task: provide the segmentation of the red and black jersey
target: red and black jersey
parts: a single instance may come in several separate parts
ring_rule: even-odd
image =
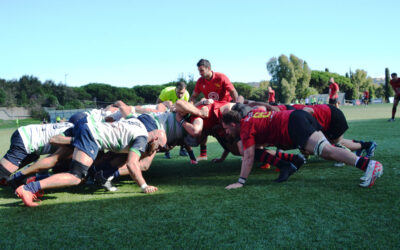
[[[254,145],[260,145],[271,144],[277,146],[281,148],[293,148],[293,143],[289,136],[288,129],[289,117],[292,111],[282,111],[278,112],[270,111],[256,110],[252,110],[246,117],[241,120],[240,136],[243,144],[244,150]]]
[[[318,122],[322,127],[322,129],[325,133],[330,127],[331,123],[331,111],[330,107],[326,104],[311,105],[295,104],[294,103],[293,107],[298,110],[302,110],[305,107],[312,108],[314,111],[312,115]]]

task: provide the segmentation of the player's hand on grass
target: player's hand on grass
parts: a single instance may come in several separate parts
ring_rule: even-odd
[[[224,188],[228,190],[232,189],[235,189],[243,187],[243,184],[237,182],[232,184],[231,184],[226,187]]]
[[[143,192],[147,194],[156,192],[158,189],[157,187],[153,186],[146,186],[148,187],[144,188]]]

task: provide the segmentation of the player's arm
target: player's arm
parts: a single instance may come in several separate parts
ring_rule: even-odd
[[[152,186],[148,186],[142,174],[139,161],[142,153],[143,153],[146,147],[147,143],[147,137],[141,136],[135,139],[132,146],[131,146],[129,154],[128,152],[127,166],[128,170],[132,179],[135,180],[144,193],[152,193],[158,191],[157,187]]]
[[[73,137],[67,136],[65,136],[61,134],[60,135],[56,135],[50,138],[50,144],[57,146],[60,146],[71,145],[73,141]]]
[[[190,98],[190,101],[188,102],[194,103],[199,95],[201,93],[199,93],[194,90]]]
[[[314,109],[310,107],[304,107],[303,110],[311,114],[312,116],[314,113]]]
[[[274,111],[278,112],[281,110],[276,106],[274,106],[264,102],[259,102],[253,101],[255,102],[249,102],[248,105],[252,107],[261,106],[265,107],[268,111]]]
[[[203,119],[199,118],[196,118],[192,123],[185,121],[182,122],[182,126],[188,134],[194,137],[200,136],[202,132],[203,124]]]
[[[51,137],[49,142],[51,145],[60,146],[71,145],[73,141],[73,128],[70,128],[58,135]]]
[[[232,102],[237,102],[239,96],[236,90],[237,89],[232,88],[234,89],[229,90],[230,95],[232,98]]]
[[[149,169],[152,162],[157,152],[158,151],[155,151],[149,155],[147,155],[141,158],[139,162],[139,166],[142,172],[143,171],[147,171]]]
[[[245,182],[249,175],[251,171],[254,161],[255,149],[255,145],[251,146],[245,150],[244,149],[244,154],[242,162],[241,170],[240,175],[238,182],[231,184],[226,187],[226,189],[234,189],[243,187]]]

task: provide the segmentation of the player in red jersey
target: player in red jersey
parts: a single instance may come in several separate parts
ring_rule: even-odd
[[[366,89],[363,93],[363,103],[367,106],[368,105],[370,96],[369,95],[369,91],[367,90]]]
[[[272,105],[276,105],[275,96],[275,92],[270,85],[268,88],[268,103]]]
[[[360,186],[365,187],[371,187],[377,178],[381,176],[383,172],[382,164],[376,161],[371,160],[366,157],[358,157],[354,154],[344,149],[332,146],[325,137],[321,131],[321,126],[314,117],[302,110],[274,112],[268,111],[258,111],[256,110],[249,113],[245,118],[241,119],[239,113],[235,111],[230,111],[223,115],[222,120],[223,127],[228,135],[235,137],[240,135],[241,141],[238,142],[238,146],[243,148],[244,156],[242,162],[242,166],[239,181],[226,187],[226,189],[230,189],[243,187],[246,180],[249,175],[253,165],[256,146],[268,144],[273,144],[284,149],[292,149],[299,148],[311,154],[314,154],[328,160],[342,161],[349,165],[353,165],[365,172],[364,179]],[[297,170],[291,164],[290,168],[282,168],[279,180],[284,181]]]
[[[390,122],[395,121],[395,116],[397,109],[398,104],[400,99],[400,79],[398,78],[396,73],[392,73],[390,83],[395,93],[393,106],[392,109],[392,116],[388,121]]]
[[[198,70],[201,77],[197,80],[194,91],[191,96],[190,100],[193,104],[196,99],[200,93],[203,93],[206,99],[212,99],[216,101],[236,102],[238,98],[238,94],[236,90],[226,75],[216,72],[211,71],[211,65],[209,61],[202,58],[197,64]]]
[[[193,92],[190,99],[190,102],[194,103],[199,94],[203,92],[205,99],[212,99],[215,101],[236,102],[238,98],[238,94],[235,88],[226,75],[211,70],[211,65],[209,61],[205,59],[201,59],[197,64],[198,70],[201,77],[197,81]],[[206,144],[207,140],[206,139],[200,143],[200,156],[196,158],[199,160],[207,160],[207,149]]]
[[[333,77],[331,77],[329,81],[330,82],[329,89],[329,104],[335,105],[338,109],[339,107],[338,98],[339,88],[338,84],[335,82]]]

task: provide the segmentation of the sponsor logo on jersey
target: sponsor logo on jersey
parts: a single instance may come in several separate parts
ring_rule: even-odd
[[[219,99],[219,94],[215,92],[211,92],[208,94],[208,98],[210,99],[214,99],[212,100],[218,101]]]

